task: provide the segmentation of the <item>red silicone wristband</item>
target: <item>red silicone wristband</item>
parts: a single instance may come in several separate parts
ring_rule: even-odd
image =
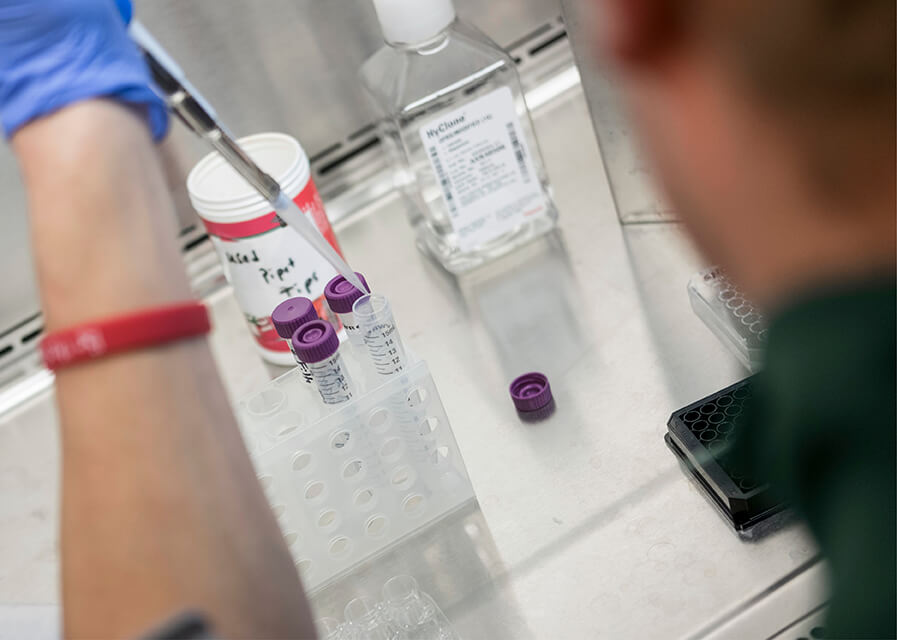
[[[111,354],[147,347],[207,333],[211,330],[207,308],[199,302],[191,301],[143,310],[87,323],[71,328],[53,332],[43,338],[40,347],[45,365],[50,371]]]

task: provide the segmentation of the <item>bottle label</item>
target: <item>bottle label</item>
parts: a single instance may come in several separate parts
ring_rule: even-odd
[[[458,235],[458,246],[463,251],[468,251],[514,229],[528,218],[544,213],[546,209],[545,197],[515,107],[510,87],[502,87],[420,126],[419,133],[443,197],[453,228]]]

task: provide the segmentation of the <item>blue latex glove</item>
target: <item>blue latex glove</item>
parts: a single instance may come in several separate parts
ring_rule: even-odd
[[[164,102],[152,91],[150,74],[140,53],[127,34],[125,24],[130,18],[131,9],[129,0],[0,0],[0,121],[8,138],[28,122],[78,101],[98,97],[105,97],[135,106],[144,114],[154,139],[160,140],[167,130],[168,116]]]

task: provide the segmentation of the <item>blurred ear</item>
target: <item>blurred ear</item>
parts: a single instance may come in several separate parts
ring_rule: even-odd
[[[601,40],[600,45],[606,54],[610,55],[619,63],[630,64],[644,62],[671,46],[678,35],[679,18],[684,0],[590,0],[596,7],[597,31]]]

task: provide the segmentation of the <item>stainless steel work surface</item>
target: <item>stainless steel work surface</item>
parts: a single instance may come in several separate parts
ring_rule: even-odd
[[[536,126],[560,213],[560,232],[459,281],[450,277],[417,253],[401,199],[391,197],[363,212],[337,230],[349,262],[391,300],[406,345],[430,364],[479,501],[316,594],[313,602],[319,615],[337,615],[352,596],[375,591],[393,573],[411,572],[434,597],[464,638],[682,637],[714,629],[714,623],[732,618],[812,563],[817,551],[802,528],[795,524],[752,544],[740,541],[678,467],[662,438],[671,411],[748,375],[690,311],[685,288],[689,276],[703,265],[676,224],[619,227],[581,91],[574,89],[536,113]],[[0,604],[44,604],[57,602],[55,534],[57,451],[55,416],[47,393],[0,423]],[[210,298],[216,328],[211,340],[232,399],[243,395],[277,372],[259,362],[228,288]],[[543,423],[522,423],[515,414],[506,387],[515,375],[535,368],[549,375],[558,411]],[[821,578],[801,590],[810,601],[821,597]]]

